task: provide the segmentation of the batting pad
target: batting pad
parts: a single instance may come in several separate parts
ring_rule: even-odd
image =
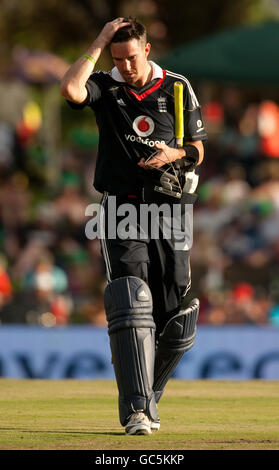
[[[154,377],[154,383],[153,387],[157,404],[163,393],[164,388],[183,355],[187,351],[193,346],[196,334],[196,327],[199,310],[199,300],[195,298],[192,300],[187,308],[181,309],[179,313],[168,321],[163,331],[160,335],[158,341],[155,358]]]
[[[136,277],[130,276],[117,279],[108,284],[105,291],[104,300],[108,324],[108,328],[112,358],[119,394],[119,415],[121,424],[125,426],[130,415],[137,411],[143,411],[153,420],[158,419],[153,385],[155,352],[155,325],[152,314],[152,296],[148,285],[142,280]]]

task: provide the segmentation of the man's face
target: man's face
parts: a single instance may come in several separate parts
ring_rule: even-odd
[[[145,76],[148,64],[147,60],[150,50],[150,43],[145,44],[141,41],[136,39],[132,39],[126,42],[111,43],[110,49],[114,63],[118,69],[120,73],[127,83],[134,85],[141,85],[140,83],[143,77]]]

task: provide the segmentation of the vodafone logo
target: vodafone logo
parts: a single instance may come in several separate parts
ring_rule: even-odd
[[[145,137],[151,135],[153,132],[155,127],[154,122],[151,118],[147,116],[141,115],[136,118],[133,123],[133,128],[136,133],[141,137]]]

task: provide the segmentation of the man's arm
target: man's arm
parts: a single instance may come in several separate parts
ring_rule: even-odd
[[[158,149],[157,155],[149,160],[147,165],[144,160],[145,159],[141,159],[138,165],[145,169],[149,169],[151,164],[155,168],[159,168],[166,164],[185,157],[187,158],[187,151],[183,148],[172,148],[163,143],[159,143],[154,146]],[[201,140],[197,141],[186,142],[183,146],[191,145],[195,147],[198,151],[199,156],[198,158],[197,165],[200,165],[202,163],[204,156],[204,149],[203,142]]]
[[[66,99],[75,103],[82,103],[86,100],[88,92],[85,86],[88,79],[94,70],[94,66],[101,54],[103,50],[111,41],[114,35],[118,29],[129,24],[129,22],[123,22],[123,18],[117,18],[117,19],[107,23],[106,24],[99,35],[86,52],[85,54],[93,59],[92,61],[84,56],[80,58],[68,69],[61,82],[61,93]]]

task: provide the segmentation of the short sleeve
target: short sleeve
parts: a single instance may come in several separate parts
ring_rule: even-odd
[[[185,93],[184,110],[184,141],[206,140],[207,137],[202,116],[201,108],[190,82],[186,79]]]
[[[99,81],[96,76],[98,74],[94,73],[89,77],[89,78],[85,86],[87,90],[88,94],[87,97],[84,102],[80,103],[75,103],[68,100],[67,101],[71,108],[74,109],[82,109],[86,106],[89,106],[94,107],[95,103],[100,99],[102,94],[101,89],[101,87]]]
[[[96,73],[93,73],[89,78],[86,84],[86,86],[88,93],[87,100],[86,104],[90,106],[90,105],[94,105],[101,97],[102,93],[100,81],[100,74]]]

